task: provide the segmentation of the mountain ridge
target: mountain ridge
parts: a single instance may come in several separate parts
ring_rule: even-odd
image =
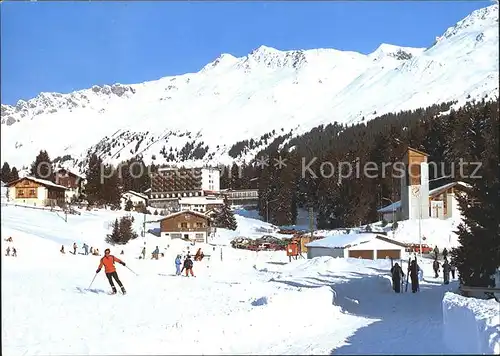
[[[112,164],[140,153],[148,161],[159,163],[231,163],[235,158],[228,154],[235,143],[253,139],[254,147],[245,150],[238,160],[248,160],[270,140],[280,135],[297,135],[319,125],[335,121],[349,124],[371,119],[384,113],[420,107],[446,101],[482,98],[498,90],[498,4],[475,11],[449,28],[428,48],[402,47],[383,43],[373,52],[367,55],[355,52],[323,49],[281,51],[264,45],[239,58],[225,52],[195,73],[171,76],[136,84],[97,85],[69,93],[42,93],[27,101],[21,100],[14,106],[1,104],[2,148],[5,160],[16,165],[28,165],[40,149],[47,149],[51,156],[72,156],[66,163],[71,167],[83,163],[90,152],[96,152]],[[57,128],[68,126],[68,116],[73,131],[62,137],[56,134]],[[85,128],[82,121],[91,126]]]

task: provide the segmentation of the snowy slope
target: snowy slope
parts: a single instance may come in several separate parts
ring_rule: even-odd
[[[14,106],[2,105],[1,145],[4,160],[19,167],[31,163],[40,149],[46,149],[52,158],[68,155],[75,159],[65,162],[70,166],[83,160],[89,150],[95,150],[107,160],[115,163],[140,153],[147,161],[166,162],[160,152],[164,146],[167,154],[173,149],[173,154],[185,147],[187,154],[198,147],[196,156],[174,157],[176,161],[192,162],[197,157],[214,164],[230,162],[229,150],[237,141],[255,139],[255,144],[240,159],[251,159],[254,153],[266,145],[261,136],[268,134],[268,143],[278,135],[303,133],[318,125],[332,122],[351,123],[371,119],[384,113],[426,106],[445,101],[458,100],[460,105],[467,100],[497,94],[499,77],[498,4],[476,11],[450,28],[429,48],[409,48],[383,44],[370,55],[327,49],[280,51],[263,45],[241,59],[225,53],[198,72],[138,84],[99,86],[67,94],[43,93],[28,101],[20,101]]]
[[[137,275],[117,264],[118,273],[128,292],[126,296],[107,296],[109,286],[102,272],[91,285],[99,257],[59,253],[60,243],[85,242],[103,249],[102,238],[107,226],[119,213],[95,211],[69,217],[68,224],[52,212],[18,207],[2,207],[2,249],[17,247],[17,258],[2,255],[2,354],[9,355],[182,354],[445,354],[450,352],[443,340],[442,300],[445,293],[457,289],[456,281],[444,287],[439,279],[432,278],[430,261],[420,261],[425,275],[418,294],[393,294],[388,276],[389,260],[371,261],[352,259],[315,258],[288,263],[284,252],[253,252],[216,246],[211,259],[194,263],[195,278],[173,277],[175,255],[187,246],[170,246],[165,257],[158,260],[139,260],[136,256],[144,241],[141,237],[124,248],[125,254],[120,256]],[[148,248],[163,247],[161,239],[149,236],[145,239]],[[3,240],[12,235],[13,243]],[[486,331],[482,331],[481,338],[487,339]],[[381,342],[391,335],[391,342]],[[112,247],[114,254],[122,248]],[[203,245],[207,254],[210,248]]]

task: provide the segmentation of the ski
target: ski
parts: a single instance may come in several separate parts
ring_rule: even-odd
[[[405,292],[408,292],[408,282],[410,271],[411,257],[410,255],[408,262],[408,267],[407,271],[406,280]]]

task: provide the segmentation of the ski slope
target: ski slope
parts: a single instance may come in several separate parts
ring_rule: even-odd
[[[302,259],[289,263],[283,252],[254,252],[232,249],[224,245],[210,246],[202,244],[193,247],[177,240],[167,246],[154,236],[140,237],[123,247],[124,255],[119,255],[120,247],[112,247],[112,253],[123,259],[135,274],[118,264],[117,269],[128,295],[106,295],[110,288],[102,271],[88,290],[100,257],[69,254],[71,244],[85,242],[103,251],[106,246],[103,241],[109,222],[124,212],[95,211],[69,216],[67,222],[53,212],[8,206],[1,209],[2,250],[14,245],[19,253],[17,258],[2,256],[2,354],[10,356],[60,354],[70,355],[155,354],[419,354],[451,352],[443,342],[442,323],[442,300],[445,293],[456,289],[456,281],[447,286],[432,277],[430,264],[423,260],[424,280],[419,294],[408,293],[397,295],[392,292],[388,271],[391,262],[328,258]],[[195,278],[174,276],[176,254],[187,252],[188,246],[192,252],[200,246],[210,258],[194,264]],[[158,244],[165,257],[158,260],[138,260],[140,249],[145,245],[149,254]],[[241,233],[252,233],[259,221],[238,217]],[[66,254],[60,254],[61,243],[66,245]],[[4,240],[9,236],[14,238],[11,244]]]

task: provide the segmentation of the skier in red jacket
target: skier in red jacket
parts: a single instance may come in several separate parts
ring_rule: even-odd
[[[126,291],[117,274],[116,269],[114,263],[117,262],[125,266],[125,263],[116,257],[110,254],[110,250],[109,248],[105,250],[105,257],[101,258],[99,266],[95,273],[99,273],[103,265],[105,269],[106,276],[111,286],[112,290],[112,294],[117,294],[116,288],[113,282],[113,278],[117,282],[120,287],[123,294],[126,294]]]

